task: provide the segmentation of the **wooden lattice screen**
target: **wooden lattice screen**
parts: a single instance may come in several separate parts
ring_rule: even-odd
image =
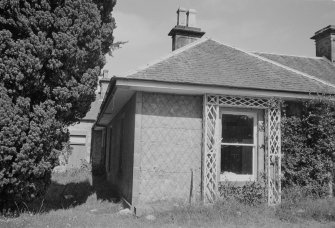
[[[275,205],[281,203],[281,182],[280,178],[281,174],[281,142],[280,119],[281,116],[279,107],[274,107],[266,110],[265,118],[266,128],[266,136],[267,140],[266,145],[267,163],[266,161],[267,169],[267,176],[268,198],[268,205]]]
[[[274,205],[279,204],[281,200],[281,184],[280,180],[281,172],[281,156],[280,107],[279,102],[273,99],[236,96],[216,95],[204,95],[204,113],[203,117],[204,125],[204,135],[203,180],[203,196],[205,202],[212,202],[217,198],[218,190],[218,154],[220,150],[220,135],[218,123],[219,117],[219,107],[232,107],[247,108],[264,109],[266,112],[265,116],[266,132],[266,166],[267,176],[268,198],[268,205]]]
[[[205,147],[204,160],[204,183],[203,181],[204,188],[203,190],[205,198],[205,201],[212,202],[215,200],[218,188],[218,179],[217,161],[219,144],[220,142],[218,128],[219,111],[219,107],[216,103],[218,98],[215,96],[205,96],[206,105],[204,105],[204,110],[205,114],[204,117],[204,143]]]

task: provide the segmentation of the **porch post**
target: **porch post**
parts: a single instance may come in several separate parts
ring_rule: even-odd
[[[204,145],[203,166],[203,198],[204,202],[212,202],[216,199],[217,195],[218,187],[218,175],[217,164],[219,143],[218,130],[219,108],[218,101],[218,97],[214,95],[204,95],[204,104],[203,102],[204,110],[203,117],[204,125],[203,123],[204,128],[203,147]]]
[[[268,199],[268,205],[273,206],[281,203],[281,125],[281,114],[279,102],[275,101],[273,105],[271,105],[266,111],[266,124],[267,152],[266,163],[267,177]]]

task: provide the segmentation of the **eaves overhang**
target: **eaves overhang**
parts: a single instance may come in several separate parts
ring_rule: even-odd
[[[318,95],[322,94],[327,95],[334,95],[334,89],[331,93],[326,89],[322,91],[317,92],[307,91],[299,91],[277,90],[265,89],[249,87],[240,87],[221,85],[208,84],[204,84],[184,82],[176,82],[162,81],[147,79],[142,79],[122,77],[117,77],[116,87],[130,90],[147,92],[168,93],[178,94],[193,95],[216,94],[220,94],[242,96],[264,97],[269,98],[296,99],[310,99],[314,95]]]
[[[312,92],[270,90],[255,88],[248,88],[224,86],[190,83],[158,81],[153,80],[129,78],[125,77],[113,77],[110,82],[106,95],[102,103],[98,117],[95,126],[107,126],[114,117],[136,92],[168,93],[169,94],[197,95],[212,94],[219,94],[239,96],[246,96],[270,98],[276,98],[286,100],[309,99],[320,94],[330,94],[326,91],[318,93]]]

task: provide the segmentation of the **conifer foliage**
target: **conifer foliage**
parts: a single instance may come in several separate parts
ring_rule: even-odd
[[[115,24],[111,12],[117,0],[0,0],[0,7],[0,172],[0,207],[6,203],[21,200],[29,200],[43,194],[50,181],[51,170],[57,163],[57,151],[62,150],[62,143],[68,139],[67,126],[78,121],[85,116],[95,98],[95,92],[97,84],[97,78],[105,62],[105,56],[113,47],[113,31]]]

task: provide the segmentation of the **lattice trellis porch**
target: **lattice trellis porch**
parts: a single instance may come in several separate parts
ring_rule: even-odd
[[[215,95],[204,95],[204,115],[203,113],[204,134],[203,138],[204,142],[203,171],[203,198],[205,202],[212,202],[217,198],[218,192],[218,155],[221,143],[218,123],[219,121],[219,107],[252,108],[265,110],[265,140],[266,168],[268,195],[268,205],[275,205],[281,203],[281,184],[280,180],[281,172],[281,143],[280,120],[280,106],[278,101],[273,99],[237,96]]]

